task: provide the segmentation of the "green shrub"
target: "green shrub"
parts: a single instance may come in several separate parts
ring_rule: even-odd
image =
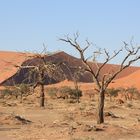
[[[82,91],[78,89],[71,89],[70,96],[71,94],[71,98],[77,99],[77,98],[82,96]]]
[[[59,96],[58,94],[59,98],[67,99],[71,97],[70,96],[72,89],[71,88],[67,86],[64,86],[60,88],[59,91]]]
[[[120,89],[110,88],[108,89],[107,90],[107,94],[108,94],[110,98],[110,102],[112,99],[112,97],[114,97],[118,96],[118,91],[119,93]]]
[[[139,94],[139,92],[137,88],[133,87],[129,87],[125,90],[128,92],[132,94]]]
[[[2,89],[1,94],[6,95],[12,95],[13,91],[7,88],[3,90]]]
[[[77,99],[78,103],[79,101],[79,99],[82,95],[82,91],[79,89],[72,89],[71,87],[65,86],[63,87],[61,87],[59,91],[61,93],[62,93],[63,96],[67,95],[70,99]]]
[[[117,96],[119,91],[120,91],[120,89],[110,88],[111,89],[107,89],[107,93],[111,96],[117,97],[115,96]]]
[[[56,97],[57,91],[58,93],[58,88],[54,87],[50,87],[52,88],[48,88],[47,91],[48,95],[52,98]]]
[[[29,85],[25,84],[18,84],[20,85],[15,85],[14,89],[13,90],[13,94],[15,94],[15,96],[21,96],[21,98],[24,96],[28,96],[30,92],[30,88]]]
[[[60,88],[59,91],[61,93],[65,94],[66,93],[70,94],[72,89],[72,88],[68,86],[64,86]]]
[[[0,94],[1,92],[1,98],[4,97],[11,96],[12,97],[16,97],[16,100],[20,95],[21,100],[23,96],[25,96],[29,95],[30,91],[30,89],[29,85],[25,84],[18,84],[12,87],[5,87],[5,89],[3,90],[1,90]]]
[[[13,92],[9,87],[5,87],[5,89],[1,90],[0,93],[0,97],[3,98],[10,95],[10,97],[13,93]]]

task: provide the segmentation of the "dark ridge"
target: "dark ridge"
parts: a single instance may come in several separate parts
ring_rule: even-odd
[[[45,62],[49,62],[57,64],[58,63],[62,63],[62,62],[69,67],[69,70],[66,66],[62,65],[61,67],[63,71],[65,76],[57,79],[58,78],[50,78],[46,73],[45,78],[45,85],[55,83],[65,80],[64,79],[72,80],[72,74],[76,72],[77,71],[79,67],[84,67],[83,63],[82,62],[79,58],[74,57],[64,52],[58,52],[47,56],[46,56],[45,60],[47,61]],[[33,84],[37,79],[37,74],[34,73],[32,74],[30,79],[28,78],[30,69],[28,68],[26,69],[22,69],[20,70],[14,75],[3,82],[2,81],[1,85],[10,85],[24,83],[29,84]],[[100,81],[102,79],[104,74],[111,73],[112,73],[118,69],[120,65],[116,65],[108,64],[102,69],[101,73],[102,74],[98,77]],[[121,72],[116,79],[119,78],[124,77],[134,72],[135,71],[140,69],[139,67],[128,67],[128,68]],[[22,63],[23,66],[30,65],[34,65],[34,66],[39,64],[43,62],[38,58],[32,58],[34,59],[30,59]],[[91,74],[86,72],[86,73],[80,75],[79,80],[81,82],[93,82]],[[90,62],[89,63],[92,67],[95,72],[96,70],[96,66],[94,63]],[[98,64],[101,65],[101,63]]]

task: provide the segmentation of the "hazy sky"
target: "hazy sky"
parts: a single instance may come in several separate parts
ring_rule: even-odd
[[[133,35],[135,42],[139,44],[140,42],[140,0],[0,0],[0,50],[24,51],[24,50],[28,51],[41,50],[42,48],[42,44],[45,43],[48,47],[49,51],[63,50],[70,53],[74,55],[75,53],[71,47],[57,40],[58,38],[68,34],[72,35],[74,32],[79,31],[81,36],[81,41],[87,38],[99,47],[111,49],[119,48],[123,45],[121,41],[129,41]]]

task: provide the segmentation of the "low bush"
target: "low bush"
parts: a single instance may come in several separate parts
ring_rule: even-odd
[[[50,87],[52,88],[48,88],[47,91],[48,95],[52,98],[56,98],[57,96],[58,88],[54,87]]]
[[[1,90],[0,95],[1,93],[1,98],[3,98],[7,97],[5,98],[9,97],[12,98],[10,97],[14,98],[13,97],[17,99],[18,99],[19,96],[21,100],[23,96],[24,96],[24,97],[29,95],[30,91],[30,89],[29,85],[23,84],[18,84],[20,85],[16,85],[11,87],[5,86],[5,89],[3,90]]]
[[[118,96],[118,91],[119,93],[120,89],[110,88],[108,89],[107,90],[107,94],[108,94],[110,98],[110,102],[112,99],[112,97],[114,97]]]
[[[16,98],[20,97],[22,103],[22,98],[28,96],[30,93],[30,86],[26,84],[18,84],[17,86],[16,84],[13,90],[13,94],[17,97]]]
[[[79,99],[82,95],[82,91],[79,89],[72,89],[71,87],[65,86],[63,87],[61,87],[59,91],[61,94],[66,95],[69,97],[67,98],[73,99],[77,99],[78,103],[79,101]]]
[[[5,87],[5,89],[1,90],[0,93],[0,98],[4,98],[5,97],[10,96],[14,93],[13,92],[9,87]]]
[[[75,99],[82,96],[82,91],[78,89],[71,89],[70,95],[72,96],[70,97]]]
[[[65,93],[63,94],[68,93],[70,94],[72,89],[72,88],[68,86],[64,86],[60,88],[59,91],[61,93]]]
[[[70,98],[72,89],[68,86],[64,86],[60,88],[59,91],[58,98],[61,98],[66,99]]]

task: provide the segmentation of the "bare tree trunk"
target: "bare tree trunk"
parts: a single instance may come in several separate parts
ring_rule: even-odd
[[[40,107],[44,107],[45,106],[44,102],[45,98],[44,89],[44,85],[42,83],[40,86],[41,90],[40,88]]]
[[[105,123],[104,122],[104,104],[105,94],[104,96],[105,92],[103,91],[105,90],[99,92],[98,106],[97,113],[97,124]]]
[[[44,80],[43,82],[44,76],[44,69],[41,69],[41,71],[39,75],[40,89],[40,107],[44,107],[45,106],[45,102],[44,104],[45,100],[44,87]]]
[[[20,101],[22,104],[23,93],[21,91],[21,101]]]

